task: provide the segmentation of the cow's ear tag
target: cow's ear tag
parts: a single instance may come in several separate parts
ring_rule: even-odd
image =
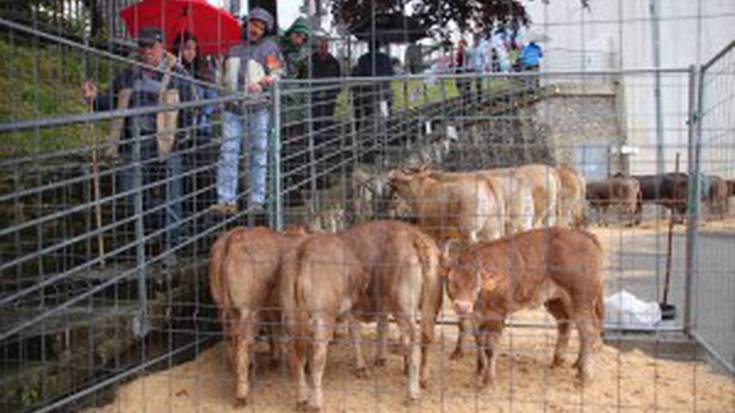
[[[497,281],[493,278],[488,276],[486,280],[483,283],[483,290],[488,291],[492,291],[496,288],[497,284]]]

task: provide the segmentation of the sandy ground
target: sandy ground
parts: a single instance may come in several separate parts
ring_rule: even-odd
[[[385,368],[371,368],[369,379],[359,379],[353,376],[352,350],[345,342],[331,345],[325,379],[325,412],[430,411],[474,412],[479,411],[502,412],[555,412],[578,411],[603,412],[691,411],[704,412],[735,412],[735,381],[733,377],[715,373],[703,363],[655,359],[637,350],[622,352],[606,345],[597,355],[595,383],[583,388],[578,386],[571,366],[576,350],[576,337],[572,341],[565,367],[552,369],[548,367],[554,338],[553,330],[531,329],[509,329],[504,336],[502,353],[499,358],[497,383],[479,392],[473,388],[474,357],[468,355],[458,362],[447,359],[454,341],[449,338],[456,330],[452,327],[442,327],[448,334],[437,341],[431,356],[432,375],[429,388],[423,392],[421,402],[405,405],[405,379],[402,373],[402,358],[394,352]],[[235,409],[233,405],[234,377],[224,360],[224,348],[221,344],[205,351],[193,361],[136,380],[121,386],[114,402],[102,408],[90,409],[87,413],[138,412],[263,412],[294,411],[295,388],[284,367],[261,366],[257,371],[252,401],[247,407]]]
[[[345,341],[331,345],[325,379],[325,412],[432,411],[473,412],[569,412],[643,412],[654,411],[677,412],[735,412],[735,378],[714,371],[703,362],[689,361],[690,354],[677,354],[677,360],[655,358],[638,350],[624,352],[607,345],[597,354],[595,382],[584,388],[578,387],[571,364],[576,354],[576,335],[572,338],[566,366],[554,369],[548,368],[555,338],[554,329],[512,328],[505,331],[498,367],[498,381],[490,387],[477,392],[473,386],[475,360],[471,352],[461,361],[450,361],[448,357],[453,347],[456,326],[437,326],[437,340],[431,356],[432,376],[429,389],[422,392],[422,401],[409,405],[405,403],[405,378],[402,373],[402,360],[395,350],[385,368],[371,368],[369,379],[357,379],[353,373],[352,351]],[[222,344],[203,352],[193,361],[137,379],[121,386],[113,404],[87,412],[260,412],[295,411],[295,386],[284,366],[274,367],[259,364],[251,404],[238,410],[233,407],[234,376],[225,362]],[[604,243],[607,252],[606,295],[624,287],[652,300],[660,291],[661,265],[664,261],[666,221],[649,221],[636,228],[617,226],[591,229]],[[683,298],[680,289],[683,270],[684,226],[678,226],[675,239],[673,299],[678,302]],[[729,251],[730,233],[735,234],[735,218],[703,223],[703,230],[728,234],[725,241]],[[542,310],[520,312],[512,318],[523,321],[552,321]],[[371,328],[366,329],[366,354],[372,358]],[[451,318],[451,311],[446,311],[443,318]]]

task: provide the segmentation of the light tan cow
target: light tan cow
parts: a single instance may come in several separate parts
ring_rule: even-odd
[[[531,164],[513,168],[503,168],[486,170],[486,172],[499,176],[507,177],[512,176],[522,182],[524,186],[531,188],[534,204],[534,211],[533,228],[540,228],[557,224],[560,211],[561,182],[558,172],[554,167],[538,164]]]
[[[289,334],[289,360],[298,380],[298,406],[319,410],[323,405],[322,377],[326,361],[327,343],[332,336],[338,316],[351,318],[351,336],[359,344],[355,347],[359,371],[366,368],[359,345],[360,336],[358,319],[392,313],[401,331],[408,377],[408,396],[410,400],[418,399],[420,385],[425,385],[428,374],[428,349],[432,340],[435,318],[441,306],[442,291],[438,271],[439,251],[432,239],[410,225],[392,221],[372,221],[336,234],[322,234],[311,237],[288,255],[283,268],[283,285],[280,292],[285,324]],[[308,364],[310,380],[306,378]]]
[[[445,181],[456,180],[471,181],[479,179],[488,181],[493,187],[502,192],[504,203],[505,215],[504,234],[507,235],[531,229],[533,224],[534,214],[534,201],[531,187],[525,183],[525,180],[521,179],[514,175],[504,175],[500,176],[491,170],[485,170],[473,172],[447,172],[435,170],[431,172],[431,176],[437,179]],[[423,170],[418,168],[417,172]]]
[[[595,236],[583,230],[553,227],[546,229],[536,229],[499,240],[477,244],[453,261],[445,257],[442,264],[446,270],[448,295],[452,299],[455,312],[462,317],[473,316],[478,352],[477,382],[480,387],[494,380],[499,341],[507,316],[519,310],[543,305],[557,319],[558,333],[553,362],[554,367],[563,364],[563,354],[568,344],[570,323],[577,325],[580,341],[580,349],[576,365],[581,382],[588,382],[593,376],[590,358],[601,341],[602,324],[604,313],[601,269],[603,257],[602,247]]]
[[[585,206],[586,202],[586,182],[583,176],[576,170],[570,166],[562,165],[557,168],[561,183],[561,194],[560,199],[561,203],[560,210],[561,211],[559,224],[564,226],[573,227],[581,227],[585,225],[586,219]]]
[[[486,179],[450,180],[443,180],[433,177],[430,170],[417,171],[412,170],[393,170],[389,175],[389,183],[392,189],[407,203],[421,228],[439,242],[443,243],[452,238],[460,239],[469,244],[476,243],[479,239],[488,240],[502,236],[505,228],[505,203],[502,190]]]
[[[228,353],[236,372],[236,389],[235,394],[238,406],[247,403],[250,388],[249,375],[254,341],[260,327],[267,321],[279,321],[278,298],[274,292],[278,282],[281,260],[286,253],[307,238],[304,229],[294,229],[284,233],[279,233],[264,227],[248,228],[238,227],[220,236],[213,245],[210,252],[210,290],[215,304],[217,304],[225,338],[228,342]],[[275,346],[276,331],[271,331],[269,337],[271,344],[271,355],[274,359],[278,355]]]

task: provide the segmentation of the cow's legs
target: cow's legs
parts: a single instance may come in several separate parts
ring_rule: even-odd
[[[367,378],[367,369],[362,350],[362,326],[360,320],[353,316],[349,316],[349,326],[350,336],[355,352],[356,369],[355,372],[356,376],[360,378]]]
[[[385,366],[387,363],[387,356],[388,334],[388,314],[382,311],[380,311],[378,315],[377,322],[377,353],[375,361],[375,366]]]
[[[577,327],[580,341],[580,346],[578,360],[575,364],[578,371],[577,378],[584,384],[589,383],[592,379],[592,367],[590,361],[594,347],[598,339],[597,324],[596,317],[593,309],[582,308],[577,311],[576,318]]]
[[[309,396],[309,387],[306,375],[307,360],[306,355],[302,350],[309,346],[305,343],[301,343],[297,340],[309,340],[305,337],[295,337],[291,336],[287,345],[287,351],[290,369],[293,375],[295,375],[297,383],[297,410],[303,410],[307,408]]]
[[[482,387],[495,381],[496,375],[497,348],[502,330],[495,329],[497,326],[482,327],[476,335],[478,346],[477,387]]]
[[[468,342],[471,337],[473,328],[471,316],[458,316],[458,323],[459,333],[456,346],[453,352],[450,357],[451,360],[456,360],[461,359],[464,355],[465,350]]]
[[[322,318],[316,318],[314,328],[314,340],[312,344],[312,348],[311,361],[309,365],[310,369],[311,383],[312,386],[311,397],[309,401],[309,409],[315,411],[320,411],[323,405],[323,397],[322,380],[327,358],[327,350],[333,328],[333,323]]]
[[[414,318],[405,314],[396,314],[396,320],[401,331],[401,339],[408,362],[408,399],[412,401],[418,399],[420,391],[419,378],[419,370],[421,355],[421,348],[418,328],[413,320]]]
[[[240,311],[235,328],[236,329],[235,346],[236,393],[236,404],[241,406],[247,404],[247,400],[250,388],[249,372],[251,363],[251,355],[255,332],[254,331],[254,314],[249,311]]]
[[[562,366],[564,363],[564,354],[568,346],[570,329],[571,326],[567,309],[568,308],[563,300],[560,298],[546,302],[545,305],[547,309],[556,319],[558,333],[557,340],[553,356],[552,367]]]
[[[420,386],[423,388],[428,388],[428,383],[429,373],[428,358],[430,347],[433,341],[433,337],[434,323],[433,319],[429,321],[422,319],[421,346],[421,355],[420,378]],[[426,317],[425,313],[422,317]]]

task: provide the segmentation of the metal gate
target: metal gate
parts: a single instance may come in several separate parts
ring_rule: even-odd
[[[692,333],[714,357],[731,371],[735,371],[735,304],[730,297],[735,290],[735,273],[728,257],[730,252],[728,247],[733,240],[732,235],[722,231],[713,231],[698,228],[696,219],[704,215],[698,209],[698,202],[689,203],[696,210],[690,211],[695,219],[691,241],[694,254],[693,290],[693,306]],[[695,189],[693,196],[702,199],[713,199],[718,197],[718,191],[726,191],[725,201],[730,193],[728,182],[735,177],[735,162],[732,151],[735,140],[735,42],[733,42],[704,65],[701,70],[697,129],[698,141],[694,148],[697,152],[695,159],[694,172],[704,184]],[[719,211],[708,211],[715,214]]]

